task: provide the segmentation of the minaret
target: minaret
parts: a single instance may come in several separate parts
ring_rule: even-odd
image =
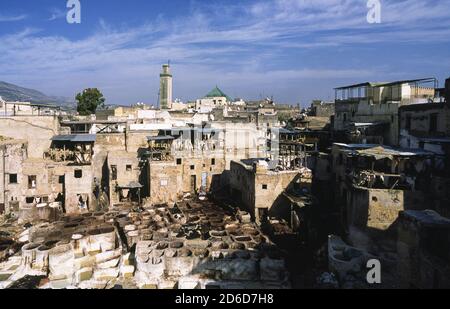
[[[160,75],[160,100],[159,104],[161,109],[171,109],[172,107],[172,76],[170,72],[170,65],[168,64],[164,64],[162,68],[162,72]]]

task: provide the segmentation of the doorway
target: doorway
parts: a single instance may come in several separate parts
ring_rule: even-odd
[[[196,175],[191,175],[191,179],[190,183],[191,189],[191,193],[194,194],[196,193]]]

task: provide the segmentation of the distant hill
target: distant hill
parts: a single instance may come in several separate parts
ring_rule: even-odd
[[[6,101],[15,101],[30,102],[36,104],[46,104],[57,105],[68,109],[72,109],[76,107],[74,100],[64,97],[52,96],[48,96],[39,91],[32,89],[22,87],[12,84],[6,82],[0,81],[0,96]]]

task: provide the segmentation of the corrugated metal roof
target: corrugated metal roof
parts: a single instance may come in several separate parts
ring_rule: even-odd
[[[373,144],[350,144],[334,143],[334,145],[345,148],[350,149],[348,151],[355,155],[368,156],[378,159],[398,157],[421,156],[431,156],[435,155],[431,152],[418,149],[412,149],[394,148],[392,147]]]
[[[435,78],[422,78],[420,79],[400,80],[399,81],[389,82],[375,82],[377,83],[369,82],[361,83],[352,85],[335,88],[335,90],[340,90],[353,88],[366,87],[382,87],[408,83],[427,82],[435,81]]]
[[[151,140],[155,141],[166,140],[173,140],[174,138],[173,136],[167,135],[165,136],[149,136],[146,138],[150,141]]]
[[[96,140],[96,135],[90,134],[76,134],[74,135],[59,135],[55,136],[50,140],[54,141],[58,141],[75,142],[95,142]]]
[[[140,184],[141,183],[135,181],[131,181],[128,185],[122,186],[118,186],[118,188],[123,189],[136,189],[141,188],[144,186]]]

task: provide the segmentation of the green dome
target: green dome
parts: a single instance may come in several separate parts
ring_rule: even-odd
[[[209,92],[205,97],[207,98],[218,97],[223,97],[227,98],[228,101],[231,101],[229,97],[222,91],[216,86],[216,87]]]

